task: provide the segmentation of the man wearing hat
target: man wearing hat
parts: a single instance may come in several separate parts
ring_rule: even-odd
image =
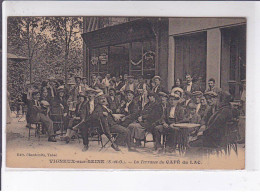
[[[47,116],[45,115],[43,110],[39,101],[40,97],[40,95],[39,91],[34,91],[32,94],[32,100],[29,101],[28,106],[28,111],[29,115],[28,122],[30,123],[41,122],[43,126],[47,131],[49,137],[48,140],[50,142],[56,142],[55,135],[54,137],[53,123],[51,119]]]
[[[184,119],[184,111],[183,107],[179,104],[180,96],[177,94],[170,94],[169,97],[168,101],[168,105],[164,114],[161,122],[160,125],[156,126],[155,129],[155,150],[159,149],[157,148],[162,148],[161,141],[161,134],[168,134],[167,136],[166,145],[170,147],[171,150],[175,148],[176,144],[175,140],[174,142],[175,130],[176,130],[172,125],[172,124],[180,122]]]
[[[120,102],[116,95],[116,89],[114,88],[109,88],[108,93],[109,94],[107,98],[108,103],[109,107],[112,111],[113,113],[117,113],[121,111],[119,110],[120,106]]]
[[[158,95],[160,100],[160,104],[162,108],[163,112],[162,116],[163,115],[164,115],[165,112],[168,104],[168,95],[167,94],[163,92],[159,92]]]
[[[82,92],[85,93],[85,92],[89,87],[87,83],[87,78],[86,77],[82,77],[82,84],[80,85],[82,85],[81,89],[82,87]]]
[[[209,92],[205,92],[204,95],[207,101],[207,109],[206,109],[202,118],[202,125],[207,125],[209,119],[214,113],[215,115],[216,110],[217,110],[218,94],[212,91],[207,91]]]
[[[201,105],[200,100],[201,96],[202,98],[203,93],[200,91],[194,91],[192,94],[192,98],[190,102],[190,103],[194,103],[196,106],[196,113],[199,113]]]
[[[75,126],[71,129],[75,131],[79,129],[80,130],[82,134],[83,142],[84,147],[83,147],[82,151],[87,151],[88,149],[88,143],[89,143],[88,139],[89,127],[96,125],[97,122],[95,117],[93,116],[92,116],[95,110],[96,105],[97,107],[96,97],[98,93],[99,92],[91,88],[89,88],[85,93],[85,97],[86,99],[84,103],[84,107],[85,111],[83,111],[81,116],[83,119]],[[80,96],[83,96],[83,94],[80,94]]]
[[[137,95],[137,100],[139,104],[140,110],[143,110],[145,105],[149,102],[148,95],[148,93],[150,90],[147,84],[146,84],[144,79],[142,75],[139,75],[138,77],[137,92],[136,92],[138,96]]]
[[[81,82],[81,78],[80,76],[76,76],[74,77],[75,81],[75,86],[73,87],[72,88],[70,92],[70,94],[72,97],[73,101],[77,101],[79,94],[83,92]]]
[[[166,92],[166,91],[161,84],[161,77],[159,76],[154,76],[152,80],[154,84],[153,89],[152,87],[152,92],[156,93],[157,94],[160,92]]]
[[[102,95],[98,97],[98,104],[95,109],[94,114],[93,112],[92,118],[97,120],[98,118],[102,124],[103,133],[110,139],[111,139],[111,133],[117,133],[118,135],[116,139],[112,145],[110,146],[116,151],[120,151],[120,148],[119,150],[118,145],[120,146],[124,146],[126,143],[129,151],[133,151],[131,147],[130,138],[130,134],[128,129],[116,123],[113,116],[112,112],[108,107],[108,105],[107,100],[105,95]]]
[[[207,101],[207,107],[205,111],[204,112],[203,116],[201,118],[201,126],[199,130],[198,131],[197,135],[202,135],[203,131],[205,131],[206,128],[208,124],[208,122],[210,118],[217,110],[218,94],[212,91],[207,91],[209,92],[205,92],[204,95]]]
[[[48,80],[46,88],[47,88],[48,92],[48,97],[49,99],[53,99],[55,97],[57,93],[56,88],[56,84],[55,80],[56,81],[55,77],[51,76]]]
[[[121,125],[125,127],[129,127],[127,126],[139,118],[138,117],[139,111],[138,103],[134,99],[135,94],[134,93],[132,90],[127,90],[126,93],[126,100],[125,104],[121,107],[121,113],[125,115],[126,116],[121,119]]]
[[[120,90],[120,92],[124,95],[127,93],[125,92],[130,90],[134,92],[135,94],[136,90],[136,86],[137,87],[135,83],[134,82],[134,76],[130,75],[127,77],[127,80],[125,84]]]
[[[186,77],[186,83],[183,88],[183,90],[188,92],[193,93],[195,91],[200,91],[200,89],[198,85],[194,83],[193,84],[193,79],[190,74],[187,74]]]
[[[72,129],[74,128],[72,127],[78,128],[74,126],[84,122],[86,115],[87,108],[86,107],[87,101],[88,103],[87,96],[85,95],[80,95],[80,99],[78,103],[76,105],[75,111],[71,118],[69,118],[69,120],[66,134],[63,138],[62,136],[61,139],[66,141],[66,143],[69,143],[72,136],[76,134],[76,131]]]
[[[200,99],[200,105],[201,103],[200,109],[198,113],[201,117],[202,118],[204,116],[205,112],[208,107],[206,98],[203,94]]]
[[[108,94],[108,87],[110,86],[111,76],[109,73],[107,74],[106,75],[104,79],[103,79],[101,83],[103,84],[105,90],[105,94]]]
[[[190,146],[197,147],[202,147],[200,146],[209,147],[217,147],[221,146],[225,133],[226,130],[230,130],[226,127],[228,127],[228,122],[232,121],[232,120],[234,116],[230,103],[232,96],[227,92],[223,92],[223,90],[220,94],[220,104],[217,111],[210,117],[206,126],[206,130],[204,132],[203,130],[203,135],[198,137],[198,139],[190,143]]]
[[[132,136],[132,138],[135,138],[137,146],[140,146],[141,144],[141,140],[143,140],[145,136],[145,130],[148,131],[153,134],[153,138],[154,136],[154,128],[161,118],[161,116],[163,113],[163,109],[161,105],[159,104],[156,93],[150,92],[148,95],[149,101],[145,106],[143,110],[140,112],[140,116],[138,117],[138,121],[139,123],[133,123],[128,126],[129,130],[130,129]]]

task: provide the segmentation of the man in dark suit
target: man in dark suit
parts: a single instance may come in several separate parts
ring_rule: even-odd
[[[154,76],[152,80],[154,83],[154,85],[152,89],[152,92],[158,94],[159,92],[163,92],[167,93],[167,91],[161,84],[161,80],[160,76]]]
[[[195,147],[203,147],[201,146],[208,147],[218,147],[220,146],[228,126],[228,122],[232,120],[234,116],[230,103],[231,99],[232,99],[231,95],[227,92],[221,92],[220,95],[220,104],[217,111],[210,117],[207,124],[206,129],[203,133],[203,135],[199,136],[197,140],[190,142],[190,146]]]
[[[108,90],[109,96],[107,97],[108,105],[109,103],[109,108],[111,109],[113,113],[116,113],[120,111],[119,109],[120,105],[119,99],[117,98],[116,94],[116,90],[113,88],[109,88],[109,92]]]
[[[186,83],[183,88],[184,92],[188,92],[192,93],[196,91],[200,91],[200,88],[197,84],[193,83],[193,79],[192,79],[191,75],[187,74],[186,77]]]
[[[111,146],[115,151],[120,151],[119,147],[118,149],[118,144],[119,146],[123,146],[126,144],[128,147],[128,151],[134,151],[131,147],[130,138],[130,134],[128,129],[116,123],[113,116],[112,112],[108,107],[107,99],[106,99],[105,95],[102,95],[98,97],[98,104],[95,108],[95,110],[92,116],[92,118],[94,118],[99,119],[102,125],[103,131],[104,134],[109,138],[111,138],[111,133],[117,133],[118,135],[115,141]]]
[[[121,125],[125,127],[129,127],[127,126],[136,120],[137,120],[139,112],[139,108],[138,104],[134,98],[134,92],[132,90],[128,90],[127,92],[126,90],[126,101],[124,105],[121,109],[121,113],[125,115],[126,116],[121,119]]]
[[[149,100],[149,101],[145,106],[143,111],[141,111],[140,115],[138,118],[138,123],[133,123],[128,126],[131,132],[131,137],[136,139],[136,145],[139,146],[141,145],[141,141],[140,140],[144,139],[144,133],[145,131],[149,131],[153,136],[154,141],[155,139],[155,135],[154,128],[161,118],[161,116],[163,113],[163,108],[159,102],[158,103],[157,95],[154,93],[150,92],[148,96]]]
[[[168,105],[165,111],[161,122],[160,125],[159,125],[155,127],[155,139],[156,141],[155,146],[155,150],[156,150],[161,147],[162,147],[161,142],[161,134],[167,134],[167,136],[166,145],[170,147],[172,149],[176,146],[176,142],[174,140],[176,128],[173,125],[174,123],[178,123],[182,121],[184,118],[185,113],[183,107],[179,104],[180,96],[177,94],[170,94],[169,97],[168,101]]]
[[[75,131],[79,129],[80,130],[82,134],[83,142],[84,147],[83,147],[82,151],[87,151],[88,149],[89,139],[88,141],[89,132],[89,128],[96,126],[99,126],[99,122],[97,118],[94,117],[96,116],[92,116],[96,106],[97,106],[97,104],[95,98],[97,91],[93,89],[90,88],[86,90],[85,95],[87,95],[87,99],[88,98],[84,104],[83,108],[86,110],[81,113],[84,114],[80,117],[84,118],[80,121],[81,122],[71,129]]]
[[[88,100],[87,101],[87,96],[84,95],[80,96],[80,100],[79,101],[76,105],[76,107],[75,112],[71,118],[69,118],[68,124],[67,131],[65,136],[61,138],[63,140],[67,142],[65,143],[69,143],[72,136],[76,133],[73,129],[73,127],[77,125],[82,122],[84,122],[86,115],[86,107]]]
[[[46,130],[48,134],[49,138],[48,139],[49,142],[56,142],[55,135],[54,137],[53,123],[51,119],[47,116],[44,113],[42,109],[39,101],[40,97],[40,93],[37,91],[36,91],[32,93],[32,97],[33,99],[29,101],[28,106],[28,111],[30,116],[29,121],[30,123],[41,122]]]

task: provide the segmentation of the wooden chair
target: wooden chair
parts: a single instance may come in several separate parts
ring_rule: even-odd
[[[50,112],[50,117],[53,122],[53,124],[56,128],[57,125],[58,130],[54,130],[56,131],[60,130],[61,131],[60,134],[56,134],[59,135],[63,135],[64,133],[64,125],[63,110],[59,107],[55,108],[52,108]]]
[[[42,130],[42,123],[40,122],[32,122],[31,124],[30,122],[29,133],[28,140],[30,140],[31,134],[31,130],[35,129],[35,137],[39,136],[38,137],[38,141],[40,141],[40,134]],[[33,125],[37,126],[34,128],[31,126]]]
[[[153,140],[147,140],[147,136],[150,134],[153,134],[150,132],[146,131],[145,134],[145,136],[143,140],[140,140],[144,142],[144,146],[145,148],[147,143],[155,142],[153,138]]]
[[[226,155],[230,155],[232,149],[233,150],[234,150],[236,154],[237,155],[238,155],[237,144],[238,139],[239,135],[238,130],[238,119],[233,119],[233,120],[228,122],[227,125],[226,130],[224,132],[224,136],[222,142],[222,146],[224,150]]]

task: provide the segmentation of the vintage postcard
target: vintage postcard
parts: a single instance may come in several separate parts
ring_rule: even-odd
[[[242,17],[152,17],[66,16],[17,17],[11,16],[7,18],[7,69],[6,156],[6,166],[11,168],[119,169],[245,169],[246,73],[246,42],[247,20]]]

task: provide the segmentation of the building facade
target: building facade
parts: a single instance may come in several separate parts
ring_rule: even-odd
[[[207,86],[207,79],[214,78],[218,86],[234,95],[237,100],[240,95],[241,85],[241,81],[246,78],[246,18],[144,18],[86,17],[84,20],[84,32],[82,36],[84,40],[84,73],[88,78],[93,73],[100,75],[104,75],[110,73],[115,76],[126,74],[135,75],[143,75],[148,79],[156,75],[161,76],[165,87],[171,88],[176,78],[184,80],[186,74],[191,74],[195,81],[199,82],[205,90]]]

